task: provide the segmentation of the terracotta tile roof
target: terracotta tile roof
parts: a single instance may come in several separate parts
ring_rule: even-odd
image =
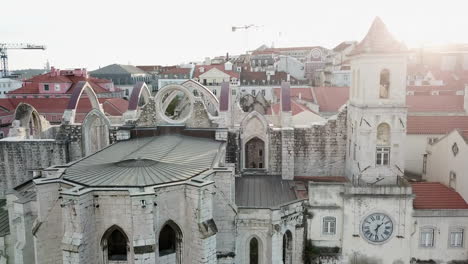
[[[160,74],[190,74],[191,69],[189,68],[172,68],[165,71]]]
[[[462,133],[468,130],[468,116],[407,116],[407,134],[446,134],[452,131],[452,130],[457,129]]]
[[[348,178],[344,176],[296,176],[295,175],[294,180],[306,181],[323,182],[349,182]]]
[[[464,112],[464,95],[420,95],[408,96],[406,98],[406,103],[409,112]]]
[[[83,76],[63,75],[55,76],[51,76],[51,73],[46,73],[46,74],[35,76],[30,79],[25,81],[23,87],[10,92],[7,94],[39,94],[39,84],[44,82],[57,83],[72,83],[72,85],[66,92],[66,94],[72,94],[77,83],[81,81],[87,81],[91,86],[96,93],[107,93],[111,92],[102,87],[101,85],[113,82],[109,80],[91,77],[87,78]]]
[[[445,85],[426,85],[422,86],[408,85],[407,87],[407,91],[423,92],[440,91],[457,91],[464,90],[464,86],[463,85],[459,86]]]
[[[406,52],[407,48],[403,44],[398,41],[391,35],[386,26],[380,18],[376,17],[372,25],[364,39],[361,41],[351,53],[350,55],[355,55],[363,53],[393,53]]]
[[[345,41],[338,44],[334,49],[333,47],[333,51],[338,52],[345,50],[345,49],[354,44],[356,43],[353,41]]]
[[[413,191],[416,196],[413,201],[413,205],[414,209],[468,209],[468,204],[464,200],[460,194],[438,182],[420,182],[416,183],[412,183]]]
[[[312,102],[314,101],[314,98],[312,92],[311,87],[293,87],[290,89],[291,93],[291,97],[294,98],[299,98],[300,95],[301,99]],[[279,99],[280,98],[281,90],[280,88],[273,88],[273,91],[275,95],[275,97]]]
[[[319,112],[338,112],[339,108],[344,105],[347,101],[349,97],[349,87],[313,87],[316,98],[316,102],[319,106]]]
[[[127,111],[129,102],[127,100],[120,98],[111,98],[103,100],[102,105],[103,103],[103,109],[106,114],[113,116],[120,116]]]
[[[226,71],[225,68],[224,64],[217,64],[215,65],[196,65],[195,68],[194,74],[193,78],[197,78],[201,75],[205,73],[214,68],[215,68],[231,76],[231,77],[239,79],[240,75],[238,72],[234,71]],[[200,68],[204,68],[203,72],[200,72]]]
[[[70,99],[68,98],[4,98],[0,100],[0,106],[9,111],[10,112],[0,112],[0,116],[13,115],[17,106],[23,102],[32,105],[40,114],[45,116],[50,121],[55,122],[59,119],[52,119],[51,114],[57,115],[62,115],[67,106]],[[121,98],[99,98],[99,102],[103,105],[104,112],[108,115],[115,116],[121,116],[128,108],[128,101]],[[77,117],[77,121],[82,120],[85,114],[89,112],[92,108],[90,101],[86,98],[80,98],[77,109],[77,114],[81,114]],[[5,123],[4,119],[1,123]]]

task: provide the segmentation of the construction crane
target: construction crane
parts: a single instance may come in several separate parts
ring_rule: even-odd
[[[246,30],[252,27],[259,28],[257,27],[262,27],[260,26],[255,25],[253,24],[249,24],[251,25],[239,26],[232,26],[232,32],[234,32],[240,29],[244,29]]]
[[[8,64],[8,58],[7,51],[11,49],[19,49],[38,50],[44,50],[47,48],[43,45],[38,45],[22,43],[13,43],[15,44],[7,43],[0,43],[0,53],[2,76],[5,77],[9,75]]]
[[[264,26],[262,26],[251,24],[243,26],[232,26],[231,28],[233,33],[239,30],[245,30],[245,49],[248,54],[248,30],[251,28],[259,28]]]

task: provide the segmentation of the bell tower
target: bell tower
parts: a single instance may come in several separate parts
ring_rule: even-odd
[[[404,150],[403,145],[405,141],[407,112],[406,103],[406,84],[407,50],[405,46],[394,38],[388,31],[381,19],[377,17],[374,21],[369,31],[365,37],[351,53],[351,62],[352,82],[348,104],[348,134],[346,166],[346,175],[354,182],[374,184],[392,184],[398,180],[398,176],[402,176],[404,172]]]

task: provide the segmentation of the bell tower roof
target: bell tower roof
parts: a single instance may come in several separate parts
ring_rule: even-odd
[[[406,46],[402,43],[396,40],[388,30],[386,26],[380,18],[376,17],[373,22],[367,34],[363,40],[357,45],[350,55],[355,55],[367,53],[399,53],[406,52],[407,50]]]

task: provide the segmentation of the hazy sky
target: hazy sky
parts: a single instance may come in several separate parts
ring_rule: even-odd
[[[306,0],[302,1],[246,0],[225,1],[221,0],[191,0],[185,1],[161,0],[81,0],[77,1],[57,0],[1,0],[0,42],[23,42],[47,45],[47,51],[30,51],[26,50],[10,51],[10,69],[33,68],[43,68],[47,59],[54,66],[61,68],[73,68],[84,67],[91,70],[114,63],[141,65],[161,64],[166,65],[192,61],[201,61],[204,57],[239,53],[254,49],[262,44],[281,46],[319,45],[330,48],[345,40],[362,40],[375,16],[380,16],[394,36],[411,47],[429,44],[468,42],[468,23],[467,12],[468,2],[464,0],[389,0],[385,1],[377,0]],[[231,27],[252,24],[260,26],[246,31],[231,32]]]

